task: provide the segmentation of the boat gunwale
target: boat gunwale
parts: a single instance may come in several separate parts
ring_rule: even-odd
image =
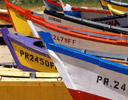
[[[26,16],[27,21],[28,20],[31,20],[36,23],[43,26],[43,27],[48,28],[52,30],[60,33],[65,35],[72,36],[78,38],[85,39],[93,41],[107,43],[115,45],[126,46],[128,46],[128,45],[127,41],[121,40],[116,39],[118,40],[109,40],[108,38],[104,40],[104,39],[94,37],[88,36],[83,35],[85,34],[80,34],[71,32],[61,29],[60,29],[55,26],[51,25],[51,24],[46,22],[44,19],[44,18],[33,15],[32,15],[30,10],[22,9],[22,8],[12,4],[7,1],[9,0],[4,0],[7,7],[9,9],[8,7],[13,8],[11,9],[15,10],[21,14],[24,14],[22,15]],[[13,26],[15,26],[14,24]]]

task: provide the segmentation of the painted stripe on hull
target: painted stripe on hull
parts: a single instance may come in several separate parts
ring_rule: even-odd
[[[81,49],[85,49],[95,51],[110,53],[119,54],[126,55],[128,54],[127,50],[128,52],[128,47],[126,46],[122,46],[111,44],[101,42],[97,42],[85,39],[73,37],[73,36],[66,35],[55,31],[51,29],[49,29],[46,27],[40,26],[39,24],[35,24],[34,22],[35,27],[36,25],[36,30],[38,31],[43,30],[47,32],[47,31],[51,33],[53,38],[55,42],[55,43],[67,46]],[[56,38],[61,38],[59,39],[63,38],[63,41],[62,41]],[[68,42],[65,42],[65,38],[67,41]]]
[[[102,17],[110,15],[109,11],[98,10],[88,9],[84,9],[80,8],[82,9],[76,8],[73,7],[74,10],[82,12],[81,13],[81,18],[87,19],[94,18]],[[58,4],[58,7],[56,4],[58,3],[53,3],[52,1],[50,2],[47,0],[43,0],[45,5],[47,9],[47,10],[56,11],[63,11],[62,6],[61,8]]]
[[[72,17],[73,16],[64,16],[58,13],[56,13],[49,11],[45,10],[44,13],[44,17],[47,22],[52,23],[63,25],[67,26],[71,25],[70,26],[77,28],[89,30],[92,30],[100,32],[111,31],[109,32],[120,33],[118,34],[122,33],[126,33],[127,35],[127,30],[125,28],[121,28],[120,26],[120,28],[115,26],[105,24],[92,21],[84,19]]]
[[[44,3],[47,9],[47,10],[58,11],[63,11],[62,7],[55,5],[54,5],[46,0],[43,0]]]
[[[69,89],[68,89],[73,98],[73,100],[112,100],[110,99],[109,99],[99,96],[85,92],[75,90]]]
[[[108,11],[97,9],[88,9],[80,8],[72,7],[72,10],[80,11],[81,13],[81,17],[87,19],[92,18],[96,18],[110,15],[110,12]],[[51,10],[58,11],[63,11],[61,5],[56,2],[57,1],[47,0],[42,0],[44,1],[47,8]]]

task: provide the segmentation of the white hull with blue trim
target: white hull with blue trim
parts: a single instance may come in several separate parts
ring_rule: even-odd
[[[41,34],[41,38],[42,38],[46,45],[50,56],[54,62],[65,83],[67,87],[72,95],[73,97],[73,92],[76,93],[73,91],[77,91],[78,95],[76,97],[78,96],[78,99],[73,99],[76,100],[112,100],[127,100],[128,98],[128,67],[117,63],[112,62],[96,57],[68,48],[57,44],[54,44],[52,40],[49,40],[52,38],[49,38],[47,34]],[[95,99],[90,99],[84,98],[85,95],[85,98],[87,94],[93,96],[95,96]],[[81,98],[81,99],[79,98],[80,96]]]

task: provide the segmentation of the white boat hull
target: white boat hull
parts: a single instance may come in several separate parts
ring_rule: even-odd
[[[35,28],[37,31],[41,31],[41,30],[46,32],[50,32],[55,43],[63,45],[70,47],[81,49],[83,49],[95,51],[114,54],[124,55],[128,55],[128,47],[126,46],[122,46],[113,44],[109,44],[107,43],[101,42],[84,39],[77,37],[72,36],[64,34],[55,30],[49,29],[46,27],[45,26],[34,23],[33,23],[35,27]],[[107,42],[107,37],[106,40]]]
[[[44,17],[47,22],[52,23],[63,25],[68,26],[79,28],[81,29],[92,30],[103,32],[104,30],[99,29],[95,28],[85,25],[80,24],[72,21],[67,20],[53,16],[49,15],[44,13]],[[76,19],[82,20],[78,18],[77,18]],[[76,18],[75,17],[73,17],[74,19]],[[71,17],[70,15],[69,17]]]
[[[89,63],[85,61],[80,60],[73,57],[71,57],[61,54],[57,53],[52,52],[54,51],[48,50],[50,55],[52,59],[55,63],[59,72],[63,78],[64,81],[67,87],[70,91],[70,92],[72,95],[75,94],[71,92],[75,91],[80,93],[80,96],[82,91],[83,97],[82,99],[79,100],[89,100],[86,98],[84,98],[87,95],[90,97],[89,95],[94,96],[95,94],[95,98],[103,98],[101,99],[96,99],[97,100],[110,100],[108,99],[117,100],[127,100],[128,98],[128,94],[127,96],[128,90],[128,79],[127,75],[126,75],[116,72],[103,68],[91,63]],[[96,100],[94,99],[89,99],[90,100]],[[92,60],[94,59],[89,59]],[[57,56],[55,55],[57,54]],[[110,67],[112,67],[111,65]],[[59,67],[60,66],[62,67]]]
[[[127,21],[128,23],[128,18],[126,17],[124,18],[119,18],[115,19],[117,18],[108,20],[101,21],[99,22],[106,24],[111,25],[124,27],[128,27]]]

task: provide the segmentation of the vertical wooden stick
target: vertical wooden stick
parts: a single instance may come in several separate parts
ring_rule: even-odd
[[[59,0],[59,1],[61,5],[63,10],[64,10],[64,5],[62,0]]]

